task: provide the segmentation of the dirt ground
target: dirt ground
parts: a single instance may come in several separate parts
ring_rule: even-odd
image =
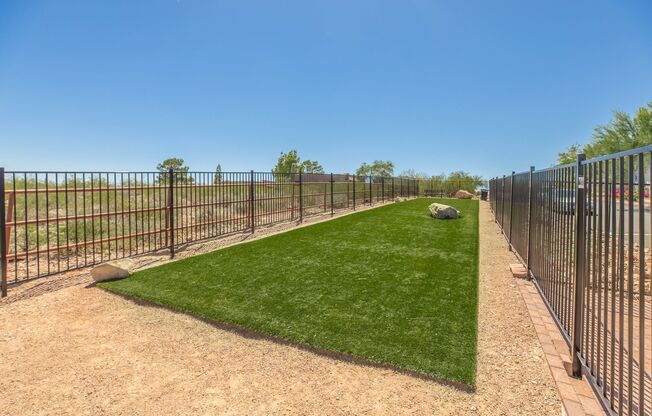
[[[427,379],[334,356],[329,356],[199,320],[187,315],[152,306],[142,305],[90,286],[87,271],[71,278],[68,284],[42,282],[32,285],[29,297],[16,293],[16,301],[0,303],[0,415],[56,415],[281,414],[417,414],[560,415],[561,403],[521,295],[506,266],[513,261],[485,203],[481,203],[479,346],[477,391],[468,392]]]

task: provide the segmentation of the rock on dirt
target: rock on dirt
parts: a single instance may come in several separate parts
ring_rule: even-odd
[[[465,190],[458,190],[455,194],[455,198],[460,199],[471,199],[475,196],[473,194]]]
[[[122,279],[128,277],[130,274],[127,267],[124,265],[119,265],[107,263],[108,264],[102,264],[95,267],[91,270],[91,276],[95,282],[100,282],[109,280]]]
[[[433,218],[438,219],[455,219],[459,218],[460,212],[456,209],[450,206],[442,204],[436,203],[432,203],[429,207],[430,212]]]

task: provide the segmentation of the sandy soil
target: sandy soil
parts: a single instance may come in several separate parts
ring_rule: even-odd
[[[0,304],[0,414],[14,415],[63,414],[79,415],[256,414],[496,414],[559,415],[561,405],[540,345],[520,294],[507,269],[507,264],[513,260],[489,213],[488,205],[483,203],[480,215],[481,236],[479,362],[476,392],[468,392],[390,369],[376,367],[291,346],[251,334],[210,324],[186,315],[151,306],[138,304],[87,285],[88,276],[73,277],[74,285],[40,283],[38,295]]]

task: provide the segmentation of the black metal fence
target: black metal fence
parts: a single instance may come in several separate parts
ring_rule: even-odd
[[[540,170],[534,170],[493,179],[490,183],[490,203],[496,219],[501,226],[510,246],[527,266],[529,275],[542,295],[568,342],[572,358],[573,374],[586,376],[608,411],[614,414],[652,415],[652,319],[650,236],[652,232],[652,214],[650,208],[650,179],[652,175],[652,145],[629,151],[587,160],[580,154],[576,163]]]
[[[275,173],[267,172],[54,172],[6,172],[0,167],[0,243],[2,296],[6,296],[7,285],[117,259],[168,249],[171,256],[179,245],[240,232],[252,232],[258,227],[289,221],[302,221],[304,217],[370,205],[399,197],[418,196],[418,183],[415,179],[330,174]]]

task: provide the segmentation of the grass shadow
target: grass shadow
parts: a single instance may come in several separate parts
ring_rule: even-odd
[[[470,394],[476,392],[476,387],[467,384],[425,374],[385,363],[376,362],[371,360],[349,354],[321,348],[285,339],[237,325],[206,318],[178,308],[160,304],[129,295],[112,291],[93,283],[84,287],[101,289],[108,294],[117,296],[140,306],[158,309],[190,317],[213,327],[248,339],[269,341],[278,345],[287,346],[338,361],[371,368],[388,370],[422,380],[433,382]]]

